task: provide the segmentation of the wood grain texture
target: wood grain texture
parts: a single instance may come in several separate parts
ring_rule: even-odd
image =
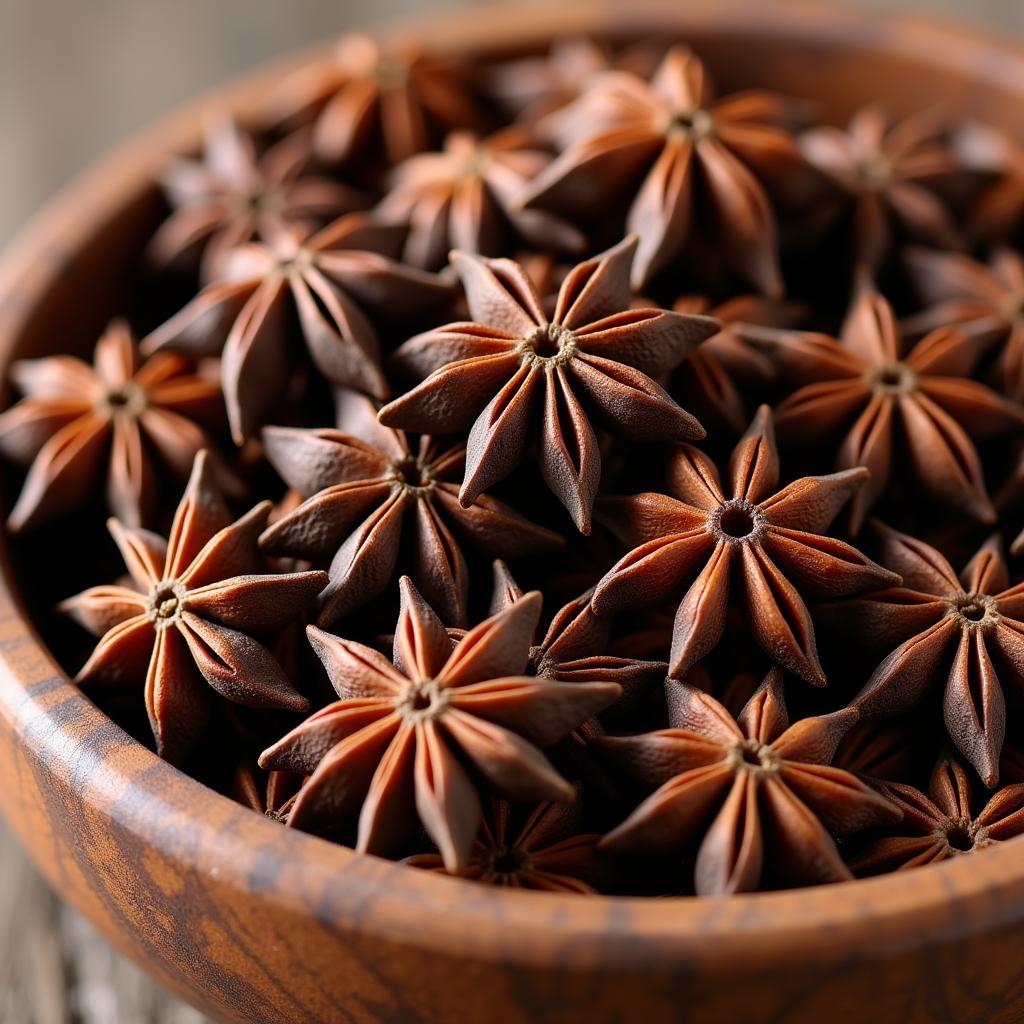
[[[0,1020],[5,1024],[203,1024],[207,1017],[167,995],[133,964],[115,952],[79,913],[58,899],[10,841],[0,844],[0,942]]]
[[[214,1018],[257,1022],[519,1022],[734,1020],[802,1022],[882,1020],[1014,1022],[1024,1018],[1024,859],[1016,842],[905,876],[725,900],[574,898],[494,890],[410,870],[283,829],[204,789],[128,738],[69,684],[20,612],[6,551],[0,555],[0,808],[47,879],[129,957]],[[1024,106],[1024,52],[962,32],[775,4],[769,13],[702,0],[682,8],[615,7],[433,21],[419,32],[432,45],[473,51],[530,47],[552,32],[606,31],[623,37],[669,31],[693,40],[726,89],[759,81],[796,95],[817,93],[825,69],[836,91],[827,100],[835,117],[883,93],[908,110],[942,98],[956,111],[977,110],[1013,130]],[[151,226],[154,205],[149,182],[165,152],[194,146],[202,110],[190,109],[113,156],[34,223],[0,271],[0,364],[94,333],[117,305],[117,267],[127,266]],[[245,114],[277,71],[219,93],[217,101]]]

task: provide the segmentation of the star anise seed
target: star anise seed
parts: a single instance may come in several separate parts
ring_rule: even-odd
[[[425,53],[420,44],[408,37],[394,37],[384,42],[363,34],[348,34],[340,40],[330,58],[317,62],[286,79],[267,103],[268,121],[286,125],[311,123],[314,150],[321,159],[331,163],[345,162],[382,150],[392,165],[428,148],[440,128],[472,127],[480,120],[468,83],[468,70],[457,61]]]
[[[995,382],[1001,393],[1018,403],[1024,401],[1024,258],[1012,250],[999,249],[987,266],[963,254],[915,248],[906,251],[904,259],[919,293],[930,307],[904,324],[905,330],[924,333],[944,327],[956,327],[994,347],[997,353]]]
[[[586,243],[582,234],[567,222],[551,213],[520,208],[517,200],[527,184],[551,159],[534,145],[523,130],[512,127],[482,140],[467,131],[449,134],[442,152],[418,154],[398,166],[393,172],[391,189],[376,209],[385,219],[409,224],[410,230],[402,253],[406,262],[432,271],[444,266],[452,247],[471,254],[500,255],[511,236],[544,251],[580,252]]]
[[[951,215],[931,186],[959,169],[956,161],[942,139],[942,125],[931,111],[893,122],[879,107],[867,107],[856,113],[845,130],[826,125],[806,131],[799,139],[800,149],[811,165],[822,171],[840,193],[834,205],[834,216],[846,209],[852,213],[853,254],[856,260],[877,267],[891,251],[896,230],[917,241],[956,249],[960,243]]]
[[[187,263],[202,253],[200,276],[205,283],[216,279],[218,263],[230,249],[257,238],[272,238],[281,228],[294,224],[318,227],[342,215],[367,205],[364,197],[356,190],[329,177],[306,173],[311,157],[305,140],[294,134],[258,156],[255,140],[230,120],[217,120],[206,127],[204,152],[201,160],[179,158],[163,173],[161,185],[174,211],[155,234],[148,249],[159,265]]]
[[[774,411],[780,437],[788,444],[820,443],[823,437],[843,436],[835,463],[838,469],[860,466],[870,469],[870,479],[851,505],[851,529],[856,532],[889,485],[898,444],[914,475],[931,499],[985,522],[994,522],[995,513],[987,492],[981,460],[971,436],[981,439],[1024,428],[1024,409],[967,377],[986,348],[982,338],[950,327],[938,328],[906,351],[890,304],[868,283],[862,283],[837,340],[821,333],[761,331],[759,335],[768,339],[782,375],[798,387]]]

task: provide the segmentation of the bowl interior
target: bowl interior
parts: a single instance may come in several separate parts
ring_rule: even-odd
[[[740,953],[771,963],[762,934],[789,935],[814,960],[822,927],[853,936],[868,906],[887,942],[930,924],[937,931],[970,926],[970,916],[953,925],[950,907],[965,906],[981,889],[1006,891],[1024,884],[1018,849],[997,848],[971,864],[962,858],[906,879],[884,878],[845,886],[734,898],[727,905],[688,898],[587,900],[495,891],[377,861],[261,820],[164,764],[106,721],[67,681],[39,641],[35,623],[56,629],[32,582],[42,574],[62,573],[76,590],[68,552],[4,543],[4,620],[22,639],[17,659],[0,649],[8,675],[22,688],[50,680],[50,689],[18,704],[15,721],[36,723],[33,757],[51,775],[101,742],[107,765],[83,793],[120,827],[189,861],[193,870],[213,869],[247,889],[257,859],[285,864],[267,888],[273,899],[289,901],[298,887],[316,891],[319,916],[350,918],[354,893],[374,904],[373,928],[409,941],[472,954],[480,950],[479,937],[502,921],[501,954],[531,961],[549,955],[551,943],[535,941],[545,927],[561,941],[571,937],[592,955],[624,965],[642,957],[677,958],[683,948],[712,966],[716,959],[713,937],[730,936],[722,966]],[[691,42],[725,92],[761,85],[818,102],[825,120],[841,121],[859,106],[882,98],[897,113],[940,104],[957,115],[976,113],[1013,133],[1024,105],[1024,56],[1014,48],[960,30],[789,4],[761,8],[702,2],[615,10],[502,11],[433,19],[417,28],[419,38],[448,52],[510,56],[543,50],[551,37],[583,33],[624,42],[669,36]],[[196,150],[202,121],[212,108],[233,110],[244,121],[283,71],[280,67],[225,91],[214,102],[195,105],[122,149],[63,196],[15,245],[0,274],[0,363],[62,351],[86,351],[112,314],[137,310],[145,288],[139,273],[139,253],[162,213],[153,180],[168,153]],[[193,838],[181,846],[155,818],[157,809],[175,822],[192,822]],[[152,813],[136,799],[125,805],[124,792],[133,788],[152,801]],[[14,691],[8,686],[2,704],[13,707]],[[13,484],[4,477],[7,501]]]

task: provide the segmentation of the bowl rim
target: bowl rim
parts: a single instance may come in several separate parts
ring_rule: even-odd
[[[195,868],[218,873],[221,882],[248,889],[252,846],[286,852],[310,885],[348,894],[320,906],[324,919],[346,920],[382,938],[452,955],[550,966],[548,947],[534,942],[541,928],[561,945],[574,944],[571,963],[598,963],[611,972],[699,962],[701,972],[734,972],[740,955],[750,969],[771,969],[784,956],[807,964],[863,954],[867,924],[877,953],[962,937],[993,923],[1024,918],[1024,864],[1018,844],[997,845],[978,857],[959,857],[920,871],[803,889],[740,895],[727,898],[571,896],[504,890],[446,877],[368,856],[263,819],[173,768],[110,722],[66,677],[21,607],[4,537],[0,543],[0,713],[12,720],[21,735],[33,724],[34,751],[55,770],[100,758],[97,734],[102,729],[104,764],[87,796],[147,841],[159,840],[158,820],[193,812]],[[67,256],[82,251],[130,197],[148,188],[168,155],[196,149],[203,121],[225,109],[244,120],[255,112],[255,98],[292,69],[326,57],[326,44],[318,44],[223,86],[141,131],[80,175],[19,232],[0,262],[0,364],[6,367],[23,325],[45,299]],[[904,59],[943,65],[1024,93],[1024,46],[963,25],[907,15],[884,18],[885,34],[872,12],[824,8],[797,0],[773,4],[772,20],[754,19],[763,38],[777,36],[878,53],[880,47]],[[685,6],[634,0],[627,12],[592,4],[534,11],[524,20],[521,8],[463,9],[398,24],[431,47],[444,48],[454,25],[463,50],[509,49],[557,34],[596,35],[653,28],[743,34],[757,5],[745,0],[692,0]],[[146,772],[147,816],[143,820],[118,797],[138,783],[138,770]],[[479,943],[479,929],[500,922],[501,943]],[[359,901],[373,903],[374,913],[354,915]],[[286,889],[260,895],[289,903]],[[51,715],[56,700],[66,713]]]

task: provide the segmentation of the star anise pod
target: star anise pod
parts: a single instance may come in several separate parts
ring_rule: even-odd
[[[237,802],[257,813],[277,821],[286,822],[297,790],[303,781],[301,777],[288,772],[264,772],[245,758],[239,764],[232,779],[230,795]]]
[[[13,533],[68,515],[93,493],[104,471],[106,502],[114,514],[130,527],[138,527],[153,514],[162,471],[178,478],[187,478],[196,452],[213,444],[207,430],[224,420],[224,404],[216,382],[194,374],[190,360],[164,352],[142,361],[127,324],[115,320],[96,345],[93,365],[68,355],[16,361],[10,368],[11,379],[25,397],[0,416],[0,453],[18,463],[30,466],[22,491],[6,523]],[[221,466],[222,483],[230,478]]]
[[[996,252],[987,266],[963,254],[914,248],[905,252],[905,261],[919,293],[929,308],[912,318],[904,329],[924,332],[947,326],[954,326],[995,346],[998,351],[995,382],[1003,394],[1018,402],[1024,401],[1024,258],[1013,250],[1001,249]]]
[[[840,743],[832,760],[833,765],[869,780],[893,780],[901,778],[913,761],[910,736],[908,730],[897,725],[888,725],[873,721],[860,720],[848,731]]]
[[[772,881],[807,885],[851,879],[835,841],[872,826],[899,821],[901,812],[893,803],[850,773],[829,765],[837,745],[858,714],[850,708],[790,724],[784,703],[781,672],[773,669],[736,718],[712,696],[683,682],[668,682],[669,728],[635,736],[598,738],[593,743],[620,767],[646,785],[659,787],[620,825],[603,839],[598,848],[617,853],[675,854],[698,844],[694,877],[697,894],[718,895],[759,889],[768,873]]]
[[[630,237],[605,253],[576,266],[561,285],[554,314],[550,319],[524,269],[510,260],[490,260],[455,252],[453,261],[464,283],[472,322],[450,324],[410,339],[394,354],[399,368],[427,379],[380,411],[381,423],[430,435],[469,432],[465,474],[459,498],[467,506],[522,461],[540,419],[537,455],[544,480],[569,511],[581,532],[588,533],[594,497],[600,480],[601,456],[589,415],[595,414],[613,431],[634,441],[683,440],[703,437],[703,428],[652,379],[673,369],[693,347],[718,329],[716,321],[657,309],[630,309],[629,271],[637,241]]]
[[[693,229],[696,210],[706,208],[717,220],[716,245],[729,265],[767,294],[780,295],[783,289],[778,264],[775,215],[758,173],[774,171],[795,159],[795,147],[789,134],[782,128],[782,99],[768,92],[745,92],[714,101],[704,66],[688,49],[678,46],[669,51],[649,83],[627,72],[612,72],[596,79],[579,99],[548,119],[564,151],[539,177],[525,197],[526,206],[583,214],[601,208],[624,191],[634,195],[627,218],[627,231],[639,236],[640,244],[633,270],[633,287],[638,291],[681,253]]]
[[[620,696],[603,710],[602,715],[614,720],[635,709],[640,702],[664,681],[667,668],[665,661],[646,660],[628,653],[622,654],[611,650],[611,619],[595,615],[590,603],[593,587],[570,600],[553,614],[542,636],[531,644],[527,674],[559,682],[612,682],[621,688]],[[550,757],[557,767],[571,778],[585,782],[588,789],[610,795],[616,788],[587,745],[593,737],[604,734],[604,726],[595,716],[580,725],[550,751]],[[503,562],[494,562],[494,580],[490,610],[494,615],[521,598],[523,592]]]
[[[797,319],[797,307],[754,296],[737,296],[715,306],[705,296],[687,295],[676,300],[671,307],[678,313],[707,315],[721,322],[721,329],[689,354],[670,390],[677,394],[705,420],[739,434],[743,433],[751,418],[742,394],[746,388],[769,385],[777,375],[774,363],[762,349],[746,339],[744,332],[745,325],[766,326],[779,328],[791,326]]]
[[[454,247],[465,252],[492,256],[501,254],[510,235],[540,249],[579,252],[586,244],[583,235],[566,221],[548,212],[523,209],[517,202],[526,185],[550,162],[550,156],[537,148],[524,130],[513,127],[483,139],[467,131],[454,132],[447,137],[443,151],[417,154],[394,169],[391,190],[378,207],[378,213],[386,219],[410,225],[403,253],[405,261],[427,269],[438,269],[447,263],[449,251]]]
[[[360,192],[331,178],[306,173],[311,157],[304,140],[294,134],[259,155],[254,139],[230,120],[219,120],[207,125],[202,159],[175,159],[161,177],[161,186],[174,211],[151,240],[150,251],[159,264],[186,263],[202,253],[201,276],[204,281],[215,280],[218,261],[233,248],[255,238],[271,237],[284,226],[301,223],[314,228],[366,204]]]
[[[617,698],[620,687],[609,682],[560,683],[523,676],[541,608],[541,595],[535,591],[468,631],[459,642],[452,638],[406,576],[401,581],[402,606],[394,641],[394,665],[373,649],[310,627],[310,639],[341,700],[316,713],[262,755],[261,766],[311,774],[293,805],[288,824],[313,831],[358,820],[357,850],[384,854],[398,849],[413,836],[418,819],[436,845],[449,872],[466,868],[481,821],[480,788],[514,801],[573,800],[574,792],[541,752]]]
[[[1005,242],[1019,231],[1024,220],[1024,148],[1018,140],[994,127],[977,121],[972,121],[961,125],[953,135],[952,141],[954,152],[965,168],[991,176],[967,217],[967,233],[972,240]]]
[[[973,809],[974,799],[968,775],[956,761],[945,759],[936,764],[926,795],[912,786],[898,783],[887,784],[881,791],[903,811],[902,822],[894,835],[887,835],[873,842],[850,861],[851,869],[856,876],[868,876],[935,863],[980,850],[1024,833],[1024,785],[1008,785],[997,791],[976,815]]]
[[[1024,583],[1012,587],[996,540],[986,542],[958,577],[943,555],[925,542],[879,525],[882,562],[903,577],[902,585],[867,594],[843,610],[843,618],[863,635],[884,646],[899,645],[879,664],[854,702],[866,717],[899,715],[918,704],[933,687],[944,684],[943,710],[949,737],[989,788],[997,784],[1006,722],[1004,682],[1024,686]]]
[[[329,381],[384,398],[388,387],[379,365],[378,338],[368,313],[410,315],[440,303],[449,296],[449,290],[437,277],[396,262],[406,229],[360,214],[349,214],[313,235],[299,228],[281,232],[271,240],[238,246],[220,261],[219,279],[205,288],[188,305],[144,341],[144,350],[151,352],[169,348],[201,356],[222,352],[222,385],[232,431],[239,444],[252,434],[279,398],[293,360],[292,317],[296,317],[312,362]]]
[[[382,150],[391,165],[428,148],[442,128],[472,127],[480,118],[469,88],[467,69],[455,60],[425,53],[419,43],[409,37],[394,37],[384,42],[362,34],[351,34],[341,38],[330,60],[318,62],[286,79],[268,103],[268,120],[280,123],[312,123],[313,148],[318,157],[333,164]]]
[[[212,477],[209,459],[200,451],[167,540],[142,529],[128,529],[112,518],[109,529],[124,559],[133,587],[113,585],[95,587],[63,602],[60,608],[101,640],[75,679],[80,686],[100,682],[119,685],[143,685],[145,704],[160,756],[178,764],[187,756],[205,726],[210,706],[210,688],[223,699],[246,706],[303,711],[309,702],[295,690],[268,650],[253,635],[270,636],[298,616],[328,581],[325,572],[266,574],[256,543],[270,510],[270,502],[262,502],[234,524]]]
[[[564,107],[580,97],[605,72],[613,70],[627,71],[644,78],[653,73],[664,51],[646,43],[626,47],[615,53],[605,46],[593,40],[584,38],[555,39],[546,55],[503,62],[484,70],[487,92],[516,115],[519,122],[534,126],[544,116]]]
[[[613,59],[607,47],[585,37],[554,40],[547,54],[498,63],[484,71],[486,92],[528,124],[576,100],[596,77],[613,68]]]
[[[471,847],[465,868],[456,873],[460,877],[502,887],[562,893],[594,894],[597,890],[593,883],[600,870],[600,858],[595,849],[599,835],[580,833],[578,805],[549,802],[537,806],[520,828],[513,830],[509,822],[513,812],[508,802],[492,799],[489,813],[483,817],[480,830]],[[448,874],[441,854],[420,854],[407,858],[406,863],[422,869]]]
[[[859,465],[870,469],[870,479],[851,505],[851,529],[856,532],[889,485],[897,444],[927,497],[983,522],[994,522],[995,514],[986,489],[981,460],[972,438],[984,439],[1024,426],[1024,410],[989,388],[967,377],[984,351],[984,340],[954,328],[938,328],[907,350],[889,304],[871,285],[862,282],[838,340],[822,334],[776,331],[770,343],[781,373],[798,388],[775,409],[776,426],[784,443],[820,444],[822,439],[843,435],[835,465],[841,469]],[[770,338],[763,329],[758,336]]]
[[[824,174],[837,191],[831,214],[836,217],[846,211],[852,214],[853,256],[859,261],[875,267],[891,252],[895,233],[908,236],[914,240],[947,248],[959,248],[960,240],[949,211],[931,186],[958,170],[958,165],[942,137],[942,125],[933,113],[925,112],[894,122],[878,107],[866,107],[855,114],[845,130],[828,125],[806,131],[799,139],[800,148],[809,163]]]
[[[770,410],[763,405],[734,450],[728,469],[728,497],[709,458],[693,446],[679,445],[669,461],[669,494],[650,493],[603,499],[599,506],[599,520],[633,549],[616,563],[598,584],[592,600],[598,614],[659,604],[684,591],[675,616],[669,673],[677,679],[715,648],[724,634],[731,590],[738,589],[744,594],[751,636],[776,662],[815,685],[825,685],[825,674],[818,660],[813,624],[802,594],[815,598],[852,594],[899,582],[899,578],[842,541],[823,534],[844,504],[866,483],[867,471],[856,468],[824,476],[799,478],[778,491],[780,470]]]
[[[687,684],[712,696],[736,718],[763,682],[763,678],[743,669],[722,674],[712,669],[708,662],[700,662],[687,672],[684,680]],[[671,680],[664,682],[663,688],[666,694],[672,692]]]
[[[606,710],[612,712],[631,707],[642,696],[664,680],[668,667],[665,662],[620,655],[610,650],[611,618],[596,616],[591,603],[593,587],[562,606],[553,616],[543,636],[530,648],[529,671],[536,676],[562,682],[599,681],[616,683],[622,690],[620,698]],[[523,592],[503,562],[496,561],[494,567],[494,585],[490,609],[491,614],[496,614],[522,598]]]
[[[557,292],[572,267],[572,263],[567,263],[564,255],[546,251],[523,249],[515,253],[512,258],[522,267],[532,283],[535,290],[542,300],[545,309],[552,313],[557,302]]]
[[[489,553],[515,557],[559,548],[563,538],[526,520],[507,505],[482,494],[468,507],[459,503],[458,486],[449,480],[462,466],[465,450],[461,444],[445,445],[427,435],[414,442],[403,433],[379,425],[374,406],[366,397],[350,393],[338,397],[338,430],[267,427],[262,433],[266,457],[286,482],[306,499],[271,525],[260,538],[261,547],[271,554],[286,554],[319,561],[330,558],[330,583],[323,595],[319,626],[330,626],[391,586],[403,546],[409,548],[414,582],[447,624],[465,626],[470,576],[459,542],[462,538]]]

